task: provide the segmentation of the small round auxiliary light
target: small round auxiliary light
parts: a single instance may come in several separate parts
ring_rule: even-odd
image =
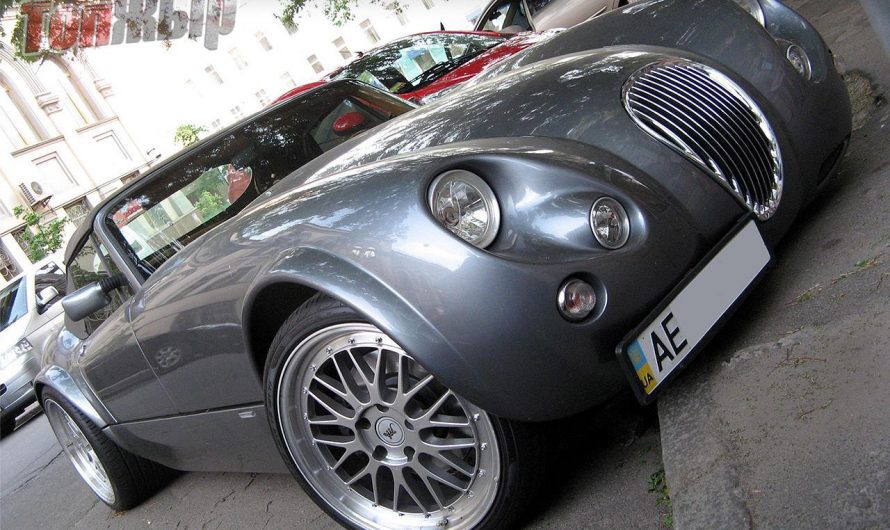
[[[628,216],[622,205],[616,200],[610,197],[601,197],[594,204],[591,210],[589,222],[596,240],[604,247],[608,249],[616,249],[622,247],[628,240],[630,229]]]
[[[786,52],[786,56],[788,60],[794,68],[800,75],[806,79],[810,79],[811,75],[811,65],[808,56],[801,46],[794,44],[788,46]]]
[[[594,288],[589,284],[579,279],[570,279],[562,285],[558,292],[557,302],[559,310],[566,319],[573,321],[578,321],[582,320],[591,314],[595,307],[597,299]]]

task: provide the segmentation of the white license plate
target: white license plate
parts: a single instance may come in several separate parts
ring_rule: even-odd
[[[770,254],[754,221],[750,221],[719,251],[709,261],[663,308],[637,336],[627,343],[626,354],[645,396],[651,395],[683,362],[726,312],[757,277],[770,260]]]

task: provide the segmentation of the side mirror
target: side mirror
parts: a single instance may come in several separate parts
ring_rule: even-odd
[[[67,317],[74,321],[79,321],[109,305],[111,303],[111,299],[99,282],[96,282],[85,286],[66,296],[62,300],[62,305]]]
[[[42,308],[46,307],[52,303],[55,299],[59,297],[59,293],[57,289],[52,286],[48,286],[40,291],[37,296],[37,300],[36,301],[38,308]]]

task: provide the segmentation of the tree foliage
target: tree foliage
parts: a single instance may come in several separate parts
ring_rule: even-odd
[[[42,216],[21,206],[16,206],[13,211],[16,218],[22,219],[25,223],[25,227],[21,232],[18,239],[25,244],[25,251],[30,261],[35,262],[39,261],[62,247],[64,242],[63,226],[68,222],[67,218],[61,217],[56,218],[46,223],[41,224]]]
[[[404,8],[404,0],[281,0],[282,12],[276,15],[285,27],[294,31],[298,26],[299,19],[304,15],[307,9],[321,7],[326,18],[339,27],[354,19],[353,9],[361,5],[375,5],[382,6],[396,13],[401,13]]]
[[[174,142],[184,147],[188,146],[199,141],[201,133],[206,132],[207,129],[202,126],[198,126],[193,124],[184,124],[177,127],[174,136]]]
[[[195,205],[201,214],[204,221],[206,221],[214,217],[222,211],[226,207],[226,203],[222,196],[208,191],[203,191]]]

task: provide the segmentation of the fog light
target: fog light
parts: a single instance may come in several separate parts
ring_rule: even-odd
[[[800,75],[806,79],[810,79],[811,75],[811,67],[809,59],[805,51],[799,46],[795,44],[788,45],[786,52],[786,56],[788,60],[794,68]]]
[[[597,241],[607,249],[616,249],[622,247],[628,240],[630,230],[628,217],[626,211],[618,201],[610,197],[602,197],[595,202],[590,213],[590,226]]]
[[[591,314],[596,305],[597,298],[594,289],[590,284],[578,279],[572,279],[564,283],[559,290],[557,300],[559,309],[563,316],[572,321],[577,321],[582,320]]]

